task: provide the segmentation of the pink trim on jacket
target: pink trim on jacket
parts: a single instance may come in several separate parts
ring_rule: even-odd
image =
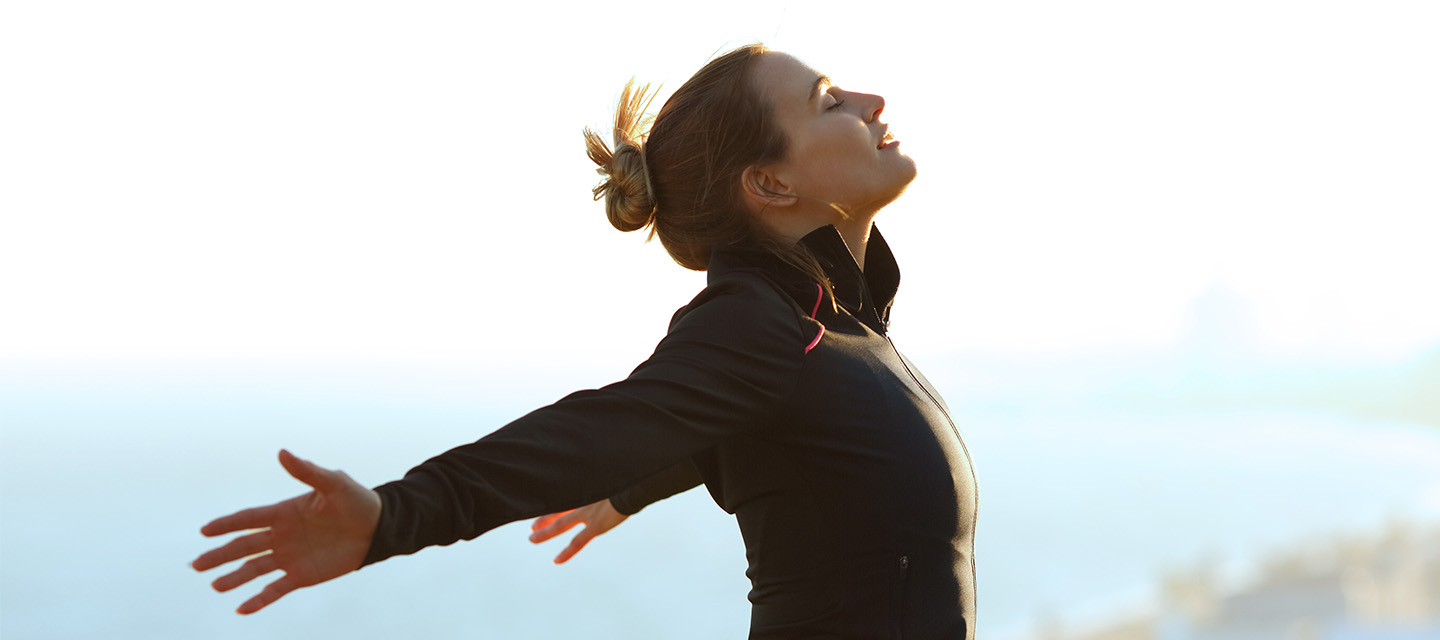
[[[819,331],[812,341],[805,347],[804,353],[808,354],[820,341],[825,332],[825,327],[821,323]],[[817,299],[810,315],[813,320],[818,312],[819,307],[824,295],[822,286],[817,283]]]

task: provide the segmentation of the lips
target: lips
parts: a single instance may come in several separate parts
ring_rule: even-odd
[[[876,147],[877,150],[881,149],[895,141],[894,136],[889,131],[888,125],[885,125],[885,129],[879,142]]]
[[[879,143],[876,148],[879,149],[883,148],[896,141],[895,140],[894,136],[887,130],[883,135]]]

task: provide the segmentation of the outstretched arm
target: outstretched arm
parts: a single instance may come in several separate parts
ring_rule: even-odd
[[[795,387],[805,363],[805,346],[815,336],[803,311],[760,276],[741,273],[716,281],[679,314],[655,352],[626,379],[599,389],[580,391],[530,413],[475,442],[449,450],[408,471],[403,479],[374,487],[384,505],[365,564],[477,536],[503,524],[585,506],[618,495],[638,483],[731,437],[769,427]]]
[[[325,469],[281,449],[278,460],[289,474],[313,488],[310,492],[275,504],[243,510],[217,519],[201,527],[202,534],[212,537],[245,530],[258,530],[236,538],[199,556],[191,565],[199,572],[244,558],[250,558],[237,569],[216,579],[211,585],[218,591],[228,591],[277,569],[286,573],[238,607],[237,613],[246,614],[256,612],[294,590],[334,579],[359,568],[366,554],[381,511],[381,500],[377,494],[356,482],[342,471]]]

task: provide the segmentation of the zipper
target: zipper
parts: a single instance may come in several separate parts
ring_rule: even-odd
[[[944,406],[930,391],[914,372],[905,358],[900,352],[887,332],[884,336],[909,376],[924,393],[935,407],[946,419],[949,424],[956,439],[961,445],[971,476],[974,495],[971,521],[973,525],[978,525],[978,509],[979,495],[978,480],[973,463],[973,459],[963,438],[959,433],[957,425]],[[970,556],[971,560],[972,583],[977,579],[975,568],[975,532],[972,528]],[[978,594],[975,594],[978,611]]]

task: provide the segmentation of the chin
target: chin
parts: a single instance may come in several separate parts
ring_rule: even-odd
[[[916,163],[907,156],[903,158],[906,162],[904,168],[898,171],[896,177],[896,192],[894,197],[898,198],[914,180],[917,175]]]
[[[904,160],[905,164],[908,168],[907,176],[905,180],[906,185],[913,181],[917,174],[917,166],[915,161],[907,155],[902,154],[901,157]]]

